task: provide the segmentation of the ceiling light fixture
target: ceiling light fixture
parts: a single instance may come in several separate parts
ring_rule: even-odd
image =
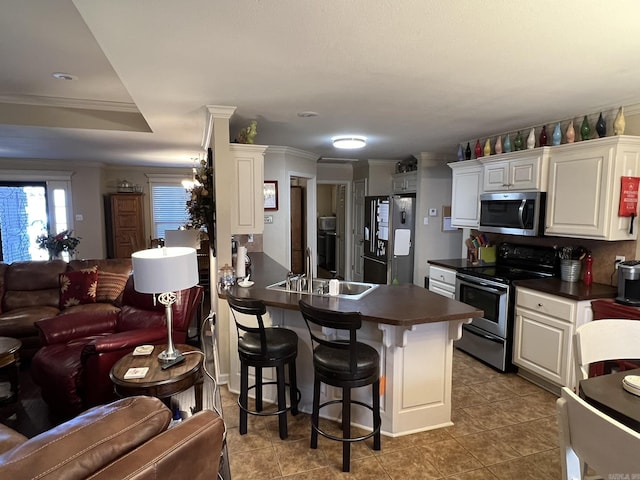
[[[298,113],[297,112],[297,116],[301,118],[310,118],[319,116],[320,115],[316,112],[312,111],[303,111]]]
[[[343,135],[341,136],[332,137],[333,146],[336,148],[345,149],[357,149],[362,148],[366,146],[366,137],[362,136],[350,135]]]
[[[68,80],[68,81],[72,80],[76,80],[79,78],[76,76],[71,74],[59,72],[56,72],[52,74],[53,77],[60,80]]]

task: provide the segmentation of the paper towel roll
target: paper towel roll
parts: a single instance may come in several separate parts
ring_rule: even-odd
[[[236,275],[238,278],[242,278],[246,277],[246,271],[245,267],[246,255],[247,251],[246,247],[240,246],[237,249],[236,271]]]

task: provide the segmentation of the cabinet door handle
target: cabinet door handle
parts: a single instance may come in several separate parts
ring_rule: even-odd
[[[543,304],[542,303],[538,303],[538,307],[543,307]]]

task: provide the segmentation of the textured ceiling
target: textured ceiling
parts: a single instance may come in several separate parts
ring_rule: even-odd
[[[0,157],[43,158],[151,165],[189,165],[199,154],[205,118],[204,104],[238,106],[232,121],[232,135],[254,118],[259,122],[256,143],[296,147],[321,156],[399,160],[426,151],[455,157],[458,142],[591,113],[640,103],[640,1],[624,0],[614,2],[554,1],[380,0],[180,0],[25,0],[3,3],[0,30]],[[330,138],[339,133],[364,134],[369,146],[358,152],[341,152],[330,146]],[[62,71],[79,77],[73,81],[57,81],[50,74]],[[299,118],[297,112],[316,111],[319,117]]]

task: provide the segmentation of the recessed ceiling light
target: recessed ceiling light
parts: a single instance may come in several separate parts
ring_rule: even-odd
[[[336,148],[345,149],[357,149],[362,148],[366,146],[366,137],[362,136],[352,135],[343,135],[341,136],[332,137],[333,146]]]
[[[76,76],[71,74],[60,72],[56,72],[52,74],[53,77],[60,80],[76,80],[79,78]]]
[[[307,118],[316,117],[320,115],[316,112],[312,111],[304,111],[298,113],[297,116],[303,118]]]

